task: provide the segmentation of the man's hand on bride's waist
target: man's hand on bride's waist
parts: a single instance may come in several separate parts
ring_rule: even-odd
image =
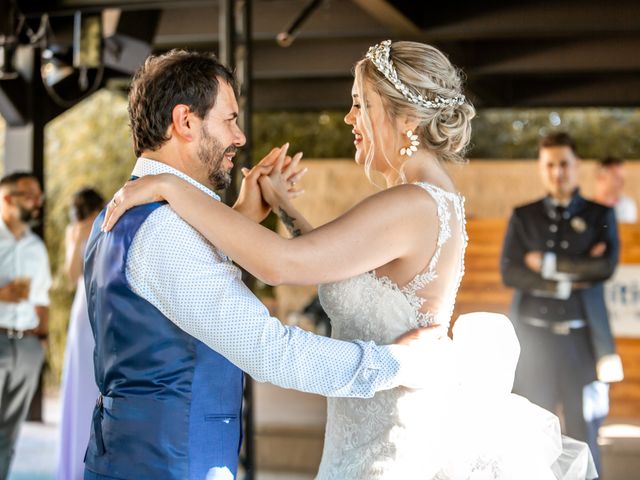
[[[411,330],[398,337],[391,347],[399,362],[400,366],[398,377],[399,383],[403,386],[414,389],[431,387],[436,383],[442,382],[443,366],[450,363],[451,349],[451,340],[447,335],[447,329],[439,324]]]
[[[429,342],[440,339],[447,336],[447,329],[438,324],[435,324],[425,327],[413,329],[396,338],[393,343],[399,345],[412,345],[418,343],[425,345]]]

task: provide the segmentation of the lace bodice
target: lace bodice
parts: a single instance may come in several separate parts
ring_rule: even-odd
[[[373,271],[339,282],[319,287],[319,295],[323,307],[331,319],[333,337],[347,340],[360,339],[383,344],[390,343],[401,334],[415,327],[437,323],[448,326],[452,314],[456,295],[464,270],[464,252],[467,242],[465,227],[463,197],[426,183],[418,183],[437,203],[438,238],[436,246],[425,245],[425,267],[418,266],[415,277],[402,287],[386,277],[377,277]],[[414,478],[406,475],[411,472],[424,471],[419,464],[424,457],[423,444],[418,452],[414,441],[420,438],[420,429],[427,428],[423,423],[407,418],[408,413],[420,410],[426,393],[397,388],[392,390],[380,392],[370,399],[328,399],[328,417],[323,457],[317,479],[381,479]]]

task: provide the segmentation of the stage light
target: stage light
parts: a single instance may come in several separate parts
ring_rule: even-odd
[[[71,53],[69,48],[62,45],[52,44],[42,51],[42,61],[41,72],[43,80],[47,86],[53,86],[71,75],[75,71],[71,65]]]

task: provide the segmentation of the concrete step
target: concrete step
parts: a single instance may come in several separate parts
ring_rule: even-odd
[[[600,443],[602,458],[602,480],[632,480],[640,478],[640,419],[620,418],[609,418],[606,423],[600,430]]]

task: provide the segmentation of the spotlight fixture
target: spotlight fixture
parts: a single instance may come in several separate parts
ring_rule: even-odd
[[[44,83],[48,86],[52,86],[60,82],[72,74],[74,70],[71,64],[72,53],[70,48],[60,44],[49,44],[42,52],[42,58],[41,73]]]
[[[104,65],[102,59],[103,46],[102,37],[102,22],[100,14],[84,14],[80,12],[76,12],[72,19],[72,37],[70,28],[64,25],[53,26],[52,31],[60,33],[51,36],[42,52],[42,60],[41,73],[45,89],[51,98],[60,106],[68,107],[95,92],[99,87],[102,81],[104,70]]]

